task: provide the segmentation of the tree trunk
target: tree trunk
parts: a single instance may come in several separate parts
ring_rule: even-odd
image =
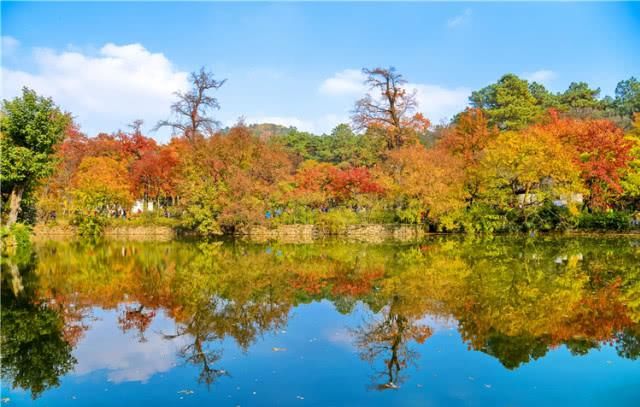
[[[19,211],[20,211],[20,205],[24,190],[24,186],[20,185],[17,185],[13,187],[10,197],[10,211],[7,223],[7,226],[11,226],[16,223]]]

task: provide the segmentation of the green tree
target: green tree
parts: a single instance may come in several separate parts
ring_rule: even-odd
[[[556,108],[556,109],[560,107],[560,101],[558,95],[548,91],[543,85],[537,82],[533,82],[529,84],[529,90],[533,97],[537,100],[537,104],[543,108],[543,109]]]
[[[619,114],[627,116],[631,116],[635,113],[640,113],[640,82],[634,77],[629,78],[631,79],[620,81],[617,85],[615,91],[615,99],[614,104]]]
[[[503,130],[519,130],[536,121],[544,111],[538,100],[530,91],[528,82],[513,74],[506,74],[495,83],[472,93],[469,99],[472,106],[485,110],[490,120],[490,125],[495,125]]]
[[[9,211],[7,224],[12,226],[17,220],[24,194],[36,185],[39,180],[50,174],[53,169],[54,163],[53,155],[55,146],[64,138],[65,131],[71,123],[71,116],[67,113],[62,112],[54,103],[52,99],[38,96],[36,92],[25,87],[22,92],[22,96],[9,101],[3,99],[0,123],[0,148],[2,152],[0,162],[0,179],[3,202],[9,196]]]
[[[597,109],[602,107],[601,103],[598,98],[600,94],[600,88],[591,89],[587,83],[583,82],[572,82],[566,91],[560,95],[559,99],[562,106],[568,110],[573,109]]]

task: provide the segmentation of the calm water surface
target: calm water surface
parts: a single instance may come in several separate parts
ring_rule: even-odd
[[[640,405],[640,237],[503,239],[436,238],[416,244],[367,244],[330,241],[313,244],[274,244],[171,242],[43,242],[2,262],[2,402],[8,405],[77,406],[135,405],[278,405],[289,406],[332,405],[499,405],[503,406],[552,405]]]

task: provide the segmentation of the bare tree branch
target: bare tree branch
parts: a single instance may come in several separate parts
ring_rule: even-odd
[[[175,116],[175,120],[163,120],[158,122],[154,128],[155,131],[163,127],[170,127],[174,134],[181,133],[192,143],[198,136],[213,134],[220,123],[212,118],[210,114],[212,110],[218,110],[220,106],[216,98],[208,95],[208,91],[214,91],[220,88],[227,81],[224,79],[219,81],[214,79],[212,72],[207,72],[203,66],[198,72],[193,72],[190,77],[192,88],[186,92],[175,92],[178,99],[171,107],[172,112]]]
[[[355,128],[362,130],[377,126],[384,127],[387,131],[387,142],[389,148],[398,148],[404,143],[405,128],[413,126],[413,119],[409,117],[414,113],[417,107],[416,92],[409,92],[403,87],[408,82],[393,68],[387,68],[363,69],[363,73],[368,76],[364,83],[373,91],[380,94],[374,97],[369,93],[356,102],[352,118]]]

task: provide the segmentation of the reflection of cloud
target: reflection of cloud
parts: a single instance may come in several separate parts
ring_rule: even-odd
[[[428,314],[415,322],[418,324],[427,326],[431,328],[434,334],[439,331],[446,331],[457,328],[458,324],[457,320],[454,318]]]
[[[354,338],[352,333],[348,329],[344,328],[338,328],[338,329],[326,332],[325,331],[324,337],[325,335],[327,341],[333,344],[349,348],[350,349],[354,348]]]
[[[145,382],[154,374],[168,371],[175,365],[177,352],[185,343],[188,338],[182,337],[172,340],[163,339],[159,332],[175,332],[175,326],[172,320],[159,313],[145,335],[148,341],[141,343],[137,340],[135,332],[124,333],[117,328],[117,311],[108,311],[94,322],[74,351],[74,356],[79,360],[74,371],[74,375],[85,375],[100,370],[106,370],[108,379],[116,383],[134,381]]]

